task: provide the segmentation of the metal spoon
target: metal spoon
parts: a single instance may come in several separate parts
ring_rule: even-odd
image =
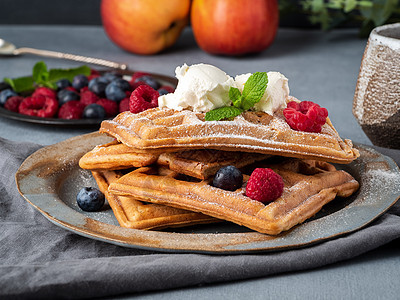
[[[15,45],[0,38],[0,56],[17,56],[23,54],[30,54],[47,57],[57,58],[71,60],[90,64],[94,64],[123,70],[127,70],[128,66],[126,64],[122,64],[102,59],[88,57],[77,55],[59,52],[54,51],[42,50],[31,48],[24,47],[22,48],[16,48]]]

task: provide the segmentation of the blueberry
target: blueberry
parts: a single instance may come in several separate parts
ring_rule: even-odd
[[[94,92],[94,93],[100,97],[104,97],[105,95],[105,91],[107,84],[108,86],[108,82],[105,78],[101,77],[97,77],[88,82],[90,83],[88,85],[90,91]]]
[[[171,93],[165,89],[161,88],[156,91],[158,91],[160,96],[163,95],[167,95],[165,94]]]
[[[121,77],[121,75],[113,72],[108,72],[104,73],[102,77],[109,83],[114,80],[116,79],[120,79]]]
[[[125,98],[126,98],[126,94],[124,90],[120,87],[115,82],[111,82],[111,83],[107,85],[105,92],[107,100],[108,99],[118,102]]]
[[[56,82],[56,83],[58,90],[62,90],[66,88],[71,86],[71,84],[69,80],[67,79],[61,79]]]
[[[73,78],[72,85],[76,90],[79,90],[84,87],[88,85],[88,78],[84,75],[80,75],[82,74],[78,75],[77,75]]]
[[[64,89],[65,90],[61,90],[57,93],[58,103],[59,101],[59,106],[61,106],[67,102],[74,100],[79,100],[80,98],[79,94],[78,94],[75,92],[70,90]]]
[[[92,212],[99,211],[103,206],[105,202],[105,198],[104,194],[99,191],[98,189],[91,187],[83,187],[78,193],[76,198],[78,206],[83,210],[88,212]]]
[[[156,90],[160,88],[161,85],[152,77],[148,75],[144,75],[144,76],[139,77],[135,80],[135,84],[137,82],[143,82],[148,85],[152,87],[152,88]]]
[[[216,174],[213,180],[213,186],[226,190],[233,191],[241,187],[243,183],[243,176],[240,170],[235,167],[230,165],[231,166],[226,166],[219,169]]]
[[[111,81],[112,84],[116,84],[118,86],[123,90],[126,91],[131,89],[130,85],[128,81],[121,78],[117,78]]]
[[[98,104],[90,104],[85,107],[83,113],[83,118],[90,119],[105,119],[106,115],[106,111],[105,111],[104,107]]]
[[[6,89],[0,92],[0,106],[4,106],[5,102],[6,104],[7,99],[13,96],[17,96],[17,92],[16,94],[13,90],[9,89]]]

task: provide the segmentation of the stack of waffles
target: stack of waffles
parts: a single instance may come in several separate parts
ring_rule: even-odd
[[[301,132],[291,129],[286,122],[281,109],[272,116],[262,112],[247,111],[231,120],[217,121],[205,121],[204,113],[187,110],[178,111],[166,108],[153,108],[137,114],[126,112],[120,114],[112,120],[103,121],[99,131],[115,138],[115,142],[97,146],[81,158],[80,167],[91,171],[100,189],[105,195],[120,225],[127,228],[150,229],[181,226],[225,220],[241,225],[262,233],[276,235],[301,223],[313,216],[327,203],[338,197],[348,197],[358,189],[359,184],[351,175],[342,170],[338,170],[331,163],[347,164],[360,156],[349,140],[342,140],[328,118],[320,133]],[[275,201],[265,204],[247,197],[245,192],[247,179],[255,168],[270,168],[282,177],[284,184],[283,194]],[[234,191],[229,191],[213,186],[212,181],[215,174],[220,168],[231,164],[241,170],[244,178],[242,187]]]

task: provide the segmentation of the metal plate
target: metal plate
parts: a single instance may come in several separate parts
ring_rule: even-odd
[[[40,149],[25,160],[16,174],[16,182],[21,195],[47,218],[55,224],[83,236],[122,246],[145,249],[174,252],[195,252],[221,254],[247,253],[261,251],[275,251],[303,247],[361,229],[385,212],[396,202],[400,195],[400,171],[393,160],[366,146],[356,145],[361,154],[360,158],[348,165],[336,165],[352,174],[360,183],[360,189],[354,196],[344,199],[338,198],[327,205],[313,218],[278,236],[271,236],[255,232],[243,227],[227,222],[158,231],[148,231],[122,228],[118,224],[111,210],[107,205],[101,212],[88,213],[81,210],[76,203],[76,194],[83,186],[97,186],[89,171],[79,169],[78,162],[80,157],[96,145],[108,142],[112,139],[96,132],[69,139],[60,143]]]
[[[63,127],[98,127],[102,121],[98,119],[75,119],[71,120],[54,118],[44,118],[33,116],[24,115],[19,113],[8,110],[0,106],[0,117],[2,117],[19,121],[36,124],[56,126]],[[170,85],[171,86],[176,87],[178,79],[164,75],[145,72],[157,80],[162,84]],[[135,72],[127,70],[125,71],[119,70],[113,70],[116,74],[120,74],[128,77]],[[0,91],[11,87],[4,83],[4,82],[0,82]],[[108,71],[99,71],[101,74]]]

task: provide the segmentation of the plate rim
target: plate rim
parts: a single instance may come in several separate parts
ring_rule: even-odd
[[[224,254],[237,254],[261,252],[276,251],[299,248],[312,245],[356,231],[364,227],[386,212],[400,198],[400,194],[391,201],[386,201],[384,206],[371,218],[364,220],[351,228],[326,236],[321,236],[307,241],[285,244],[285,237],[307,231],[307,227],[317,226],[316,222],[337,213],[332,214],[300,225],[280,235],[273,237],[256,232],[212,233],[182,233],[159,231],[154,230],[150,231],[134,229],[129,229],[95,220],[70,207],[59,198],[56,193],[34,195],[23,191],[24,177],[30,175],[28,166],[34,162],[38,165],[37,157],[45,153],[53,151],[64,145],[73,145],[82,141],[88,142],[92,140],[98,142],[104,139],[104,143],[110,138],[96,132],[81,135],[44,147],[38,150],[25,159],[15,174],[15,178],[18,190],[24,199],[54,224],[83,236],[121,246],[163,252],[178,252]],[[73,220],[64,220],[61,214],[49,212],[47,207],[43,207],[38,197],[49,197],[53,200],[52,205],[56,205],[60,209],[66,209],[70,215],[83,224],[73,224]],[[355,144],[357,148],[375,153],[377,157],[390,165],[390,170],[400,175],[399,167],[391,158],[382,154],[366,145]],[[177,240],[180,245],[168,243],[168,239]],[[367,158],[360,157],[358,163],[362,165],[364,160],[368,162]],[[276,241],[275,246],[268,246],[271,240]],[[71,163],[71,168],[77,168],[76,163]],[[360,188],[360,193],[364,187],[361,181]],[[224,244],[224,240],[233,242]],[[204,245],[207,241],[213,245]],[[359,198],[360,194],[353,201],[353,203]],[[244,242],[239,241],[242,237]]]

